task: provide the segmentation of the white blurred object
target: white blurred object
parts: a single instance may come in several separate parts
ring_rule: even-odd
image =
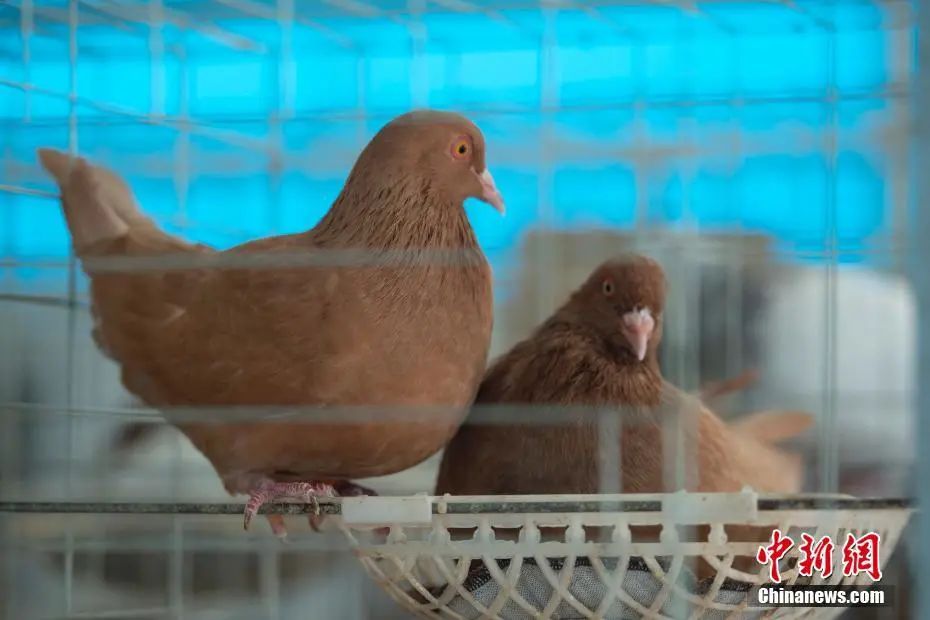
[[[829,302],[828,271],[823,267],[797,268],[773,282],[763,320],[760,387],[770,403],[814,412],[822,422],[827,403],[824,387],[832,357],[836,362],[831,374],[835,379],[835,404],[841,466],[903,466],[914,458],[912,436],[914,419],[913,396],[915,362],[916,314],[914,297],[908,282],[899,276],[861,267],[842,266],[835,271],[835,303]],[[835,356],[831,354],[828,326],[834,320]],[[816,433],[810,433],[810,441],[816,441]]]

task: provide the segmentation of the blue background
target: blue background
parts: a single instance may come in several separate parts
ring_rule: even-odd
[[[892,23],[880,5],[860,2],[800,2],[797,9],[757,2],[700,4],[698,14],[663,6],[600,8],[596,12],[505,9],[488,15],[443,12],[437,5],[416,19],[398,11],[406,2],[382,2],[371,16],[351,16],[321,4],[283,33],[276,23],[228,12],[211,15],[197,2],[168,2],[169,15],[191,18],[184,28],[169,23],[158,29],[165,52],[153,60],[145,6],[122,28],[93,2],[82,3],[75,70],[69,60],[67,23],[42,22],[41,9],[61,18],[66,2],[39,2],[35,32],[25,41],[17,27],[0,28],[0,113],[4,159],[20,165],[3,173],[4,184],[53,190],[34,165],[36,146],[68,147],[69,92],[72,76],[77,82],[78,149],[126,173],[144,208],[171,229],[222,248],[254,236],[309,228],[325,211],[340,188],[354,153],[391,116],[422,105],[465,111],[486,131],[491,169],[509,205],[504,220],[481,204],[468,205],[480,239],[495,261],[507,257],[533,227],[577,230],[655,225],[691,230],[766,232],[792,251],[819,251],[828,246],[832,221],[845,261],[871,260],[859,251],[892,237],[895,209],[887,189],[900,164],[904,141],[887,138],[902,121],[901,60],[891,54]],[[0,240],[5,257],[66,257],[68,236],[55,203],[48,198],[0,193]],[[224,130],[253,142],[240,147],[193,132],[188,140],[178,127],[140,123],[137,116],[154,114],[172,121],[186,114],[199,126]],[[226,36],[242,36],[245,49],[237,50],[191,28],[191,23],[221,27]],[[5,25],[19,24],[17,3],[0,8]],[[229,167],[202,164],[229,156]],[[11,87],[13,83],[35,85],[33,93]],[[23,43],[28,43],[30,63],[23,63]],[[281,175],[268,173],[281,160]]]

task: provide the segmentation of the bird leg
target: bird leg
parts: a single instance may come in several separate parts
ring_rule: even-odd
[[[270,501],[282,499],[309,503],[313,505],[315,513],[319,514],[318,497],[334,497],[336,492],[333,486],[324,482],[277,482],[265,479],[252,489],[244,513],[244,529],[248,529],[252,519],[257,513],[261,506]],[[282,515],[268,515],[268,519],[272,529],[276,536],[281,537],[287,536]]]

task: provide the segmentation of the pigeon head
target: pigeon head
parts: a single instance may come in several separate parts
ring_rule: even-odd
[[[593,328],[622,358],[630,362],[641,363],[651,354],[653,356],[661,340],[662,330],[662,317],[665,303],[666,285],[664,271],[656,261],[640,255],[627,255],[610,260],[597,267],[568,303],[574,316],[579,317],[589,328]]]
[[[448,201],[459,204],[469,197],[474,197],[489,204],[502,214],[505,209],[503,199],[487,166],[484,137],[476,125],[464,117],[455,113],[430,110],[418,110],[397,117],[382,128],[371,141],[359,159],[358,166],[372,167],[389,177],[417,175],[430,180],[431,190],[439,193]]]

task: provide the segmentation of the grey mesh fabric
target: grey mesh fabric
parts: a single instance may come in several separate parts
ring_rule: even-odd
[[[631,558],[621,588],[631,600],[648,610],[661,598],[657,611],[666,617],[690,617],[697,609],[694,604],[675,594],[663,590],[667,581],[655,576],[640,558]],[[496,615],[505,620],[524,620],[534,618],[547,607],[555,590],[544,572],[534,560],[528,558],[521,568],[515,591],[537,612],[533,613],[518,604],[511,595]],[[467,619],[484,618],[485,610],[493,605],[501,591],[501,586],[483,564],[478,563],[470,572],[463,586],[484,609],[477,608],[463,596],[456,596],[447,606]],[[599,608],[610,591],[586,557],[576,560],[567,588],[578,604],[593,612]],[[750,600],[750,595],[754,596],[749,584],[726,579],[721,586],[713,602],[729,605],[739,605]],[[708,592],[713,580],[697,581],[689,571],[683,569],[676,583],[681,590],[703,598]],[[635,606],[615,599],[602,617],[611,620],[642,618],[642,611]],[[568,601],[562,599],[550,617],[556,619],[582,619],[587,617]],[[726,618],[734,611],[708,609],[700,617],[709,619]],[[740,612],[740,618],[758,618],[771,609],[751,608]],[[559,575],[564,567],[564,560],[550,559],[549,564],[552,571]],[[604,558],[604,566],[611,574],[616,571],[618,559]],[[509,560],[499,560],[498,565],[504,572],[509,565]],[[668,560],[658,559],[663,572],[669,568]]]

